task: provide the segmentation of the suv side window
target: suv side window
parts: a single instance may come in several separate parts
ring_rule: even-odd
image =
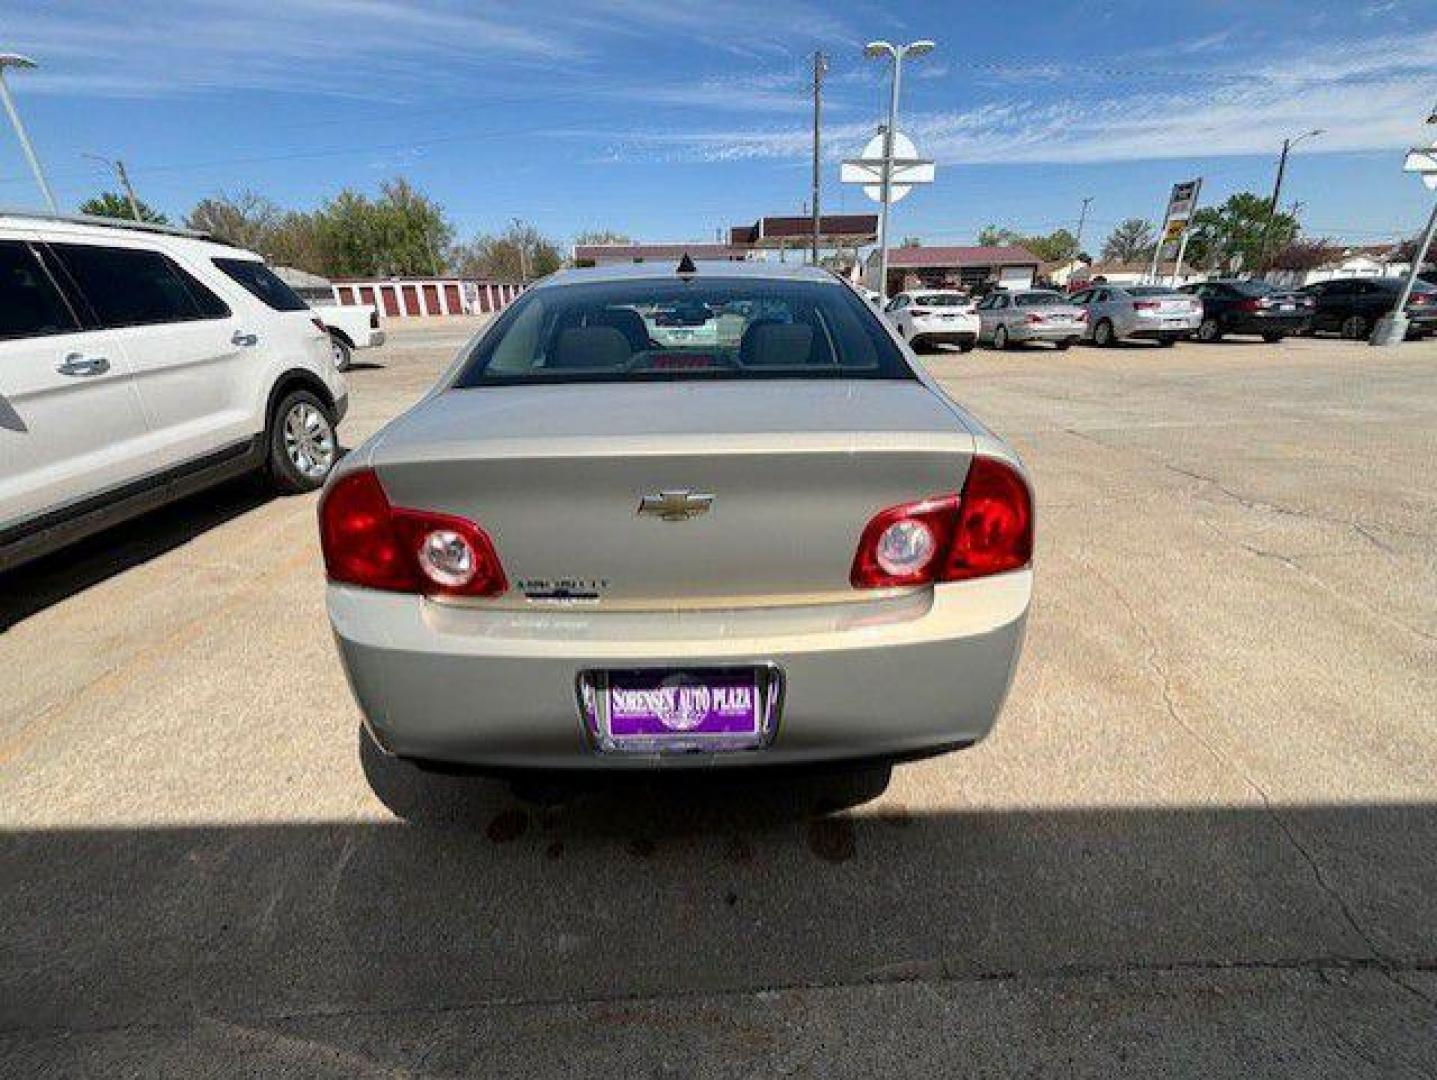
[[[0,341],[72,332],[79,330],[78,321],[64,298],[28,246],[23,241],[0,241]]]
[[[49,245],[104,327],[129,327],[229,317],[230,310],[222,300],[165,255],[157,251],[89,245],[53,243]]]
[[[307,311],[310,305],[265,264],[254,260],[227,258],[214,258],[213,264],[272,310],[283,311]]]

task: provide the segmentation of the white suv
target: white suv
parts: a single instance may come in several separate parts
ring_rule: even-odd
[[[0,214],[0,571],[124,519],[237,474],[263,469],[282,492],[310,491],[322,485],[339,456],[335,427],[347,408],[347,387],[333,360],[329,335],[302,299],[273,274],[258,255],[185,231],[97,219]]]

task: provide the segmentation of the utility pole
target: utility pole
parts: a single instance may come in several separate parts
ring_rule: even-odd
[[[116,158],[115,166],[118,177],[130,204],[133,219],[137,222],[141,220],[139,203],[123,161]]]
[[[815,50],[813,58],[813,119],[811,208],[812,212],[812,261],[815,266],[819,264],[819,250],[821,225],[820,200],[821,116],[821,95],[823,78],[827,70],[827,59],[821,50]]]
[[[1293,138],[1284,138],[1272,195],[1269,204],[1267,217],[1261,237],[1256,269],[1260,275],[1267,271],[1267,253],[1271,232],[1278,209],[1287,161],[1292,148],[1305,139],[1318,136],[1323,133],[1321,129],[1315,129]]]
[[[1074,262],[1082,250],[1082,239],[1088,212],[1090,204],[1094,201],[1093,197],[1083,197],[1080,216],[1077,226],[1075,241],[1076,250],[1074,254]]]
[[[113,160],[94,154],[84,153],[83,157],[100,162],[108,167],[113,169],[127,197],[130,206],[132,219],[136,221],[142,220],[138,200],[128,176],[127,171],[122,160],[117,159]]]
[[[17,54],[0,54],[0,98],[9,117],[33,174],[51,213],[58,214],[57,202],[30,139],[17,110],[5,79],[5,68],[33,69],[37,66],[33,60]]]

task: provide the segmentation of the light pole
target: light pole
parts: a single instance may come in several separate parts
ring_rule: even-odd
[[[5,68],[32,69],[38,66],[27,57],[16,54],[0,53],[0,96],[21,144],[22,148],[51,213],[58,214],[58,207],[53,193],[45,177],[43,170],[13,101],[5,76]]]
[[[1270,235],[1278,208],[1287,160],[1291,150],[1302,141],[1324,134],[1322,129],[1313,129],[1293,138],[1284,139],[1278,165],[1273,193],[1269,204],[1267,217],[1261,238],[1257,263],[1259,273],[1265,273],[1268,246]]]
[[[865,56],[871,58],[891,57],[892,61],[892,76],[888,120],[885,130],[881,186],[880,247],[880,273],[877,292],[886,300],[889,238],[889,221],[893,164],[893,142],[896,129],[902,62],[906,56],[919,57],[932,51],[936,44],[930,40],[920,40],[901,46],[896,46],[885,41],[877,41],[867,44],[864,51]]]
[[[1410,271],[1393,309],[1379,319],[1369,341],[1373,346],[1394,346],[1405,340],[1409,325],[1406,308],[1437,229],[1437,205],[1435,203],[1422,237],[1414,253]],[[1429,148],[1415,148],[1408,153],[1403,171],[1417,172],[1428,189],[1437,190],[1437,141]],[[1437,125],[1437,107],[1425,121],[1429,125]]]
[[[819,255],[821,224],[820,199],[821,117],[821,95],[823,78],[827,71],[827,59],[821,51],[815,51],[813,59],[813,125],[811,206],[812,210],[811,237],[811,254],[813,266],[819,264]]]
[[[80,156],[105,164],[114,171],[127,197],[130,207],[133,220],[140,221],[141,217],[140,209],[137,197],[130,182],[126,168],[121,160],[112,160],[92,153],[85,153]]]

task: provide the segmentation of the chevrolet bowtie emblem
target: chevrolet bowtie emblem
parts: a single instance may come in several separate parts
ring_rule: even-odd
[[[638,515],[656,516],[665,521],[685,521],[708,512],[714,500],[713,494],[700,494],[685,490],[663,491],[658,494],[642,496],[638,509]]]

